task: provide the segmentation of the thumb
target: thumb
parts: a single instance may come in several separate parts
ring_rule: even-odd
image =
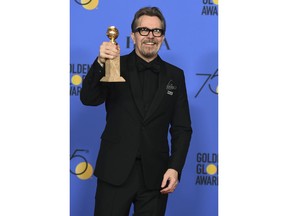
[[[164,188],[166,186],[168,179],[169,178],[165,175],[164,175],[161,186],[161,188]]]

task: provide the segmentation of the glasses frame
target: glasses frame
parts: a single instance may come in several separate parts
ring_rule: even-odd
[[[164,35],[164,30],[159,28],[156,28],[150,29],[146,27],[139,27],[135,29],[134,32],[134,33],[137,32],[142,36],[148,36],[150,33],[151,31],[153,35],[155,37],[160,37]],[[158,31],[162,34],[158,36],[154,35],[155,31]],[[148,33],[146,34],[142,34],[141,31],[147,31]]]

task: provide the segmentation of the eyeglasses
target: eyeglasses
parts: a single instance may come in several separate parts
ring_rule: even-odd
[[[134,32],[140,32],[138,33],[142,36],[148,36],[151,31],[153,35],[155,37],[160,37],[164,34],[164,30],[162,29],[157,28],[151,29],[144,27],[140,27],[136,29],[135,28]]]

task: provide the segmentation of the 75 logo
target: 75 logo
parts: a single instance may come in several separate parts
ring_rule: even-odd
[[[213,73],[209,74],[200,73],[196,74],[197,76],[201,76],[205,77],[204,81],[202,85],[199,89],[195,96],[196,99],[201,92],[205,86],[209,86],[208,87],[212,93],[216,94],[217,96],[218,94],[218,86],[214,87],[216,86],[213,87],[211,83],[213,82],[211,81],[216,81],[218,84],[218,69],[216,69],[216,71],[212,74]]]

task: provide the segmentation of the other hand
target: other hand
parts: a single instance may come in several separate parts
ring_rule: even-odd
[[[177,186],[179,181],[178,180],[178,172],[174,169],[168,169],[164,175],[163,178],[161,186],[161,188],[164,188],[160,191],[162,194],[166,194],[174,192]]]

